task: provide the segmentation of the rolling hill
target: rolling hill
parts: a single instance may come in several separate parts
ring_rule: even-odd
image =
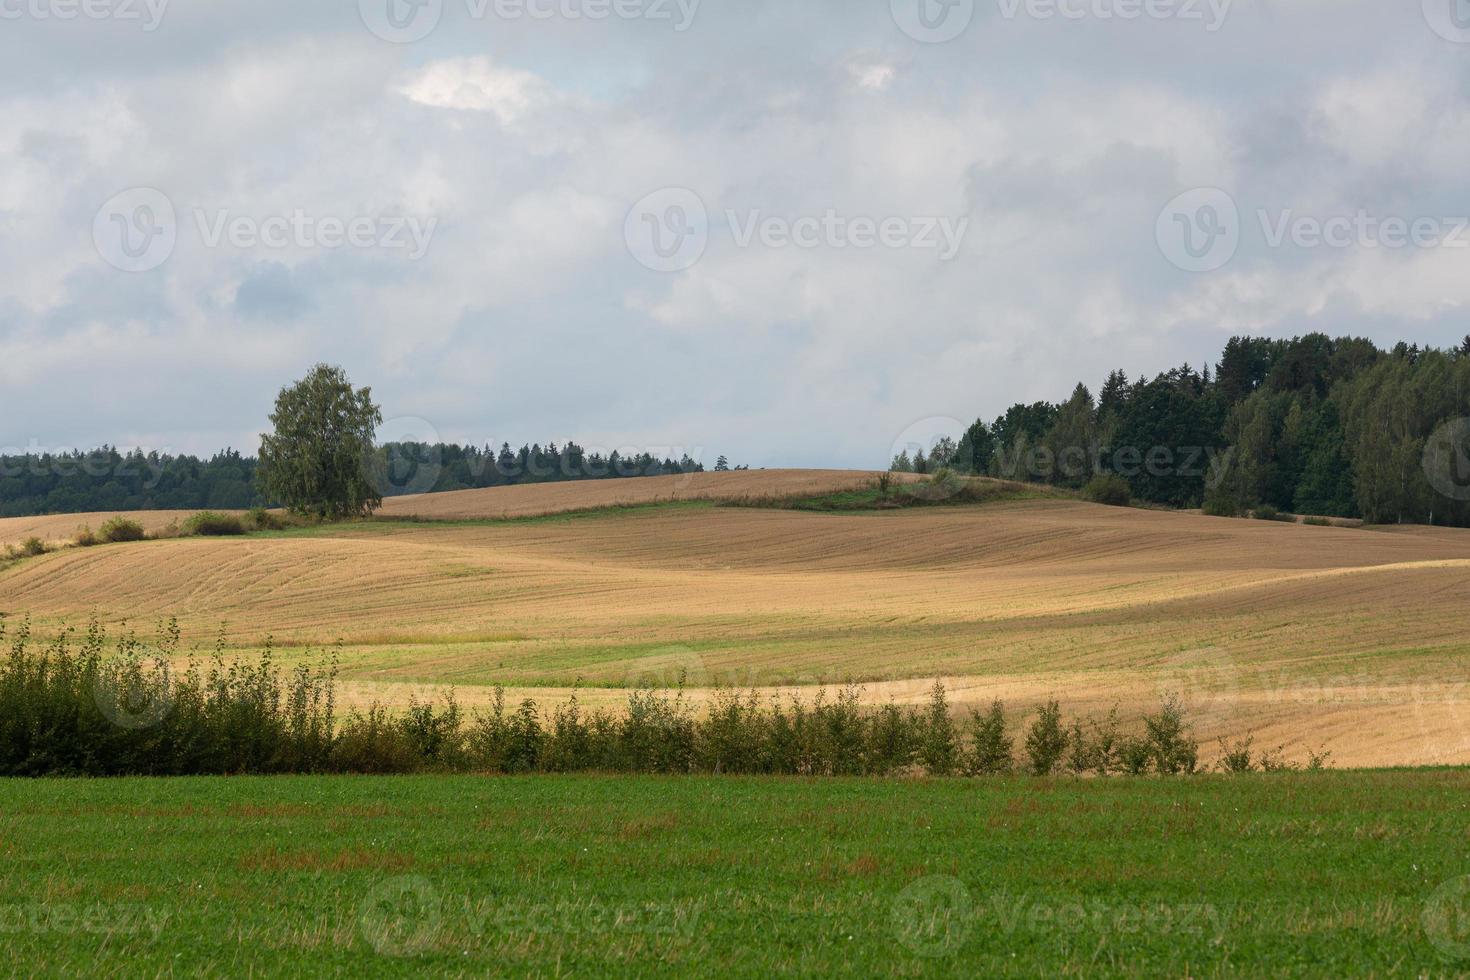
[[[181,539],[58,552],[0,571],[0,611],[32,615],[41,630],[92,615],[142,626],[172,615],[201,642],[223,624],[231,647],[254,651],[272,634],[288,661],[339,639],[348,700],[400,703],[456,687],[463,702],[478,703],[495,683],[552,702],[581,681],[584,699],[603,702],[644,681],[779,690],[857,680],[867,700],[919,701],[936,676],[946,679],[958,704],[978,705],[1000,696],[1017,711],[1053,696],[1078,713],[1142,712],[1170,693],[1184,698],[1204,739],[1255,733],[1258,745],[1325,746],[1345,765],[1470,762],[1465,665],[1470,648],[1470,532],[1430,528],[1350,529],[1217,519],[1186,513],[1108,508],[1056,498],[972,506],[837,514],[715,505],[708,500],[830,492],[871,483],[871,473],[750,473],[477,491],[391,501],[388,516],[442,519],[443,523],[376,522],[237,539]],[[691,500],[676,508],[596,509]]]

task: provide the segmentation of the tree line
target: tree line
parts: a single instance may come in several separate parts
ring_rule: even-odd
[[[1470,527],[1470,338],[1449,350],[1401,343],[1385,351],[1366,339],[1312,334],[1287,340],[1232,337],[1215,367],[1198,371],[1187,364],[1149,379],[1113,370],[1095,397],[1083,383],[1062,403],[1015,404],[993,422],[977,421],[958,442],[945,437],[930,449],[901,453],[892,463],[894,471],[933,472],[940,469],[1082,489],[1101,476],[1122,477],[1138,500],[1233,517],[1267,507],[1284,512],[1363,519],[1373,523],[1419,523]]]
[[[0,455],[0,517],[111,511],[186,510],[240,510],[280,504],[261,489],[257,481],[258,459],[229,448],[207,458],[105,446],[89,451]],[[705,471],[703,465],[686,454],[677,459],[658,457],[646,452],[632,454],[589,452],[573,441],[559,447],[554,441],[546,444],[464,446],[453,444],[391,443],[376,447],[370,469],[379,476],[373,481],[383,497],[521,484],[666,475]]]

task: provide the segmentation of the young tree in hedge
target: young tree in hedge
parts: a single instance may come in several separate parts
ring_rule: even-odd
[[[259,471],[260,486],[265,495],[296,513],[330,519],[365,516],[381,505],[382,499],[367,470],[374,448],[376,426],[383,421],[379,407],[372,402],[370,388],[354,389],[342,368],[319,364],[302,380],[280,392],[271,419],[275,432],[262,438]]]

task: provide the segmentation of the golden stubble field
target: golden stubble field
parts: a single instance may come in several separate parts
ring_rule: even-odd
[[[869,701],[919,702],[935,677],[943,677],[961,707],[1003,698],[1017,711],[1054,696],[1075,713],[1141,713],[1168,692],[1183,696],[1209,749],[1215,736],[1255,734],[1258,746],[1328,747],[1339,765],[1470,763],[1470,532],[1438,529],[1342,529],[1216,519],[1190,514],[1105,508],[1071,501],[1040,500],[979,506],[840,515],[725,507],[703,504],[481,524],[374,524],[250,539],[185,539],[59,552],[0,572],[0,612],[31,615],[42,629],[91,615],[144,627],[172,614],[202,646],[223,623],[231,648],[252,652],[273,634],[287,663],[340,638],[347,701],[401,703],[456,687],[462,703],[481,704],[495,683],[545,702],[558,701],[579,680],[590,703],[616,703],[626,686],[685,678],[695,699],[715,685],[776,691],[856,680]],[[533,490],[473,492],[399,505],[402,515],[494,518],[535,504]],[[653,493],[594,506],[667,499]]]

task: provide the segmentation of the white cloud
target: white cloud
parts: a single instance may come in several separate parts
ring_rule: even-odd
[[[549,88],[542,79],[530,72],[495,66],[487,56],[443,59],[429,64],[400,87],[399,91],[413,101],[425,106],[493,114],[503,124],[514,123],[547,104],[552,99]]]

